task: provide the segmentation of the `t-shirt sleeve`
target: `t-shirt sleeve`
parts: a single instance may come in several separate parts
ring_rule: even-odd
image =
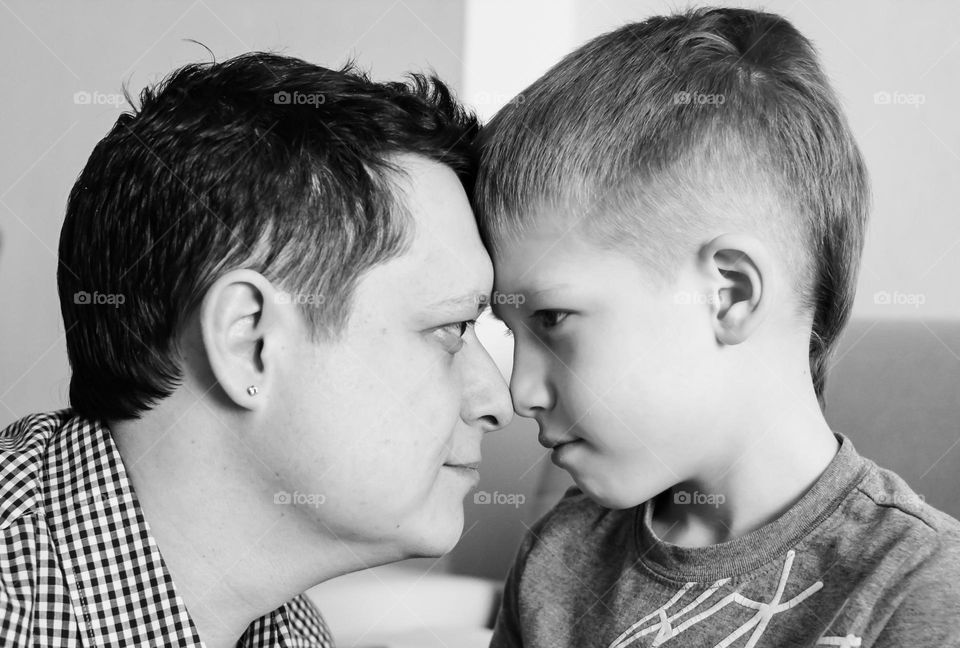
[[[500,610],[497,614],[497,621],[493,628],[493,637],[490,641],[490,648],[523,648],[523,637],[520,631],[520,582],[526,557],[527,543],[523,543],[511,568],[503,587],[503,597],[500,602]]]
[[[942,541],[939,549],[903,581],[899,603],[873,644],[873,648],[899,648],[907,645],[913,648],[960,648],[960,539],[952,534]]]
[[[520,619],[520,583],[526,563],[526,558],[533,544],[534,536],[533,532],[528,531],[518,551],[517,555],[505,581],[504,590],[491,641],[490,648],[522,648],[523,644]]]

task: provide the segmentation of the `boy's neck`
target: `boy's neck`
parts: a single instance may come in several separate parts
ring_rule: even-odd
[[[712,463],[702,475],[674,486],[665,497],[658,498],[653,514],[653,531],[663,540],[677,545],[696,547],[722,543],[747,534],[777,519],[798,502],[824,472],[837,453],[839,443],[817,407],[816,412],[797,417],[783,416],[752,428],[750,433],[739,437],[742,442],[727,455]]]

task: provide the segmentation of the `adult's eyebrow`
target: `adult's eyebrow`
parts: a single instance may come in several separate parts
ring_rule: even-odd
[[[488,306],[489,302],[489,296],[481,292],[475,292],[468,294],[441,300],[431,305],[431,309],[440,310],[448,312],[461,312],[472,307],[476,309],[476,316],[479,317]]]

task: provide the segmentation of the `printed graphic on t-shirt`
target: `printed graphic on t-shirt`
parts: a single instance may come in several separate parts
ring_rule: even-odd
[[[663,605],[634,623],[613,641],[608,648],[626,648],[644,637],[655,635],[650,646],[660,646],[677,637],[693,627],[706,622],[732,604],[755,610],[755,614],[725,637],[717,637],[715,648],[727,648],[749,634],[742,648],[755,648],[774,617],[788,612],[822,589],[823,581],[817,581],[789,600],[782,601],[790,576],[796,552],[790,549],[787,553],[776,592],[769,602],[755,601],[734,591],[716,601],[710,600],[731,579],[721,579],[712,584],[709,588],[671,615],[670,610],[679,604],[697,583],[687,583]],[[847,648],[858,648],[861,644],[860,636],[849,635],[821,637],[816,645],[841,646]],[[680,639],[678,645],[684,642]]]

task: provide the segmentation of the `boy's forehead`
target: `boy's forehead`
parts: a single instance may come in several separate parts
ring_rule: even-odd
[[[562,262],[567,265],[577,259],[585,259],[604,252],[591,242],[578,222],[567,219],[535,218],[517,230],[497,234],[492,238],[491,255],[494,264],[495,284],[499,280],[536,279],[544,268],[550,268]]]

